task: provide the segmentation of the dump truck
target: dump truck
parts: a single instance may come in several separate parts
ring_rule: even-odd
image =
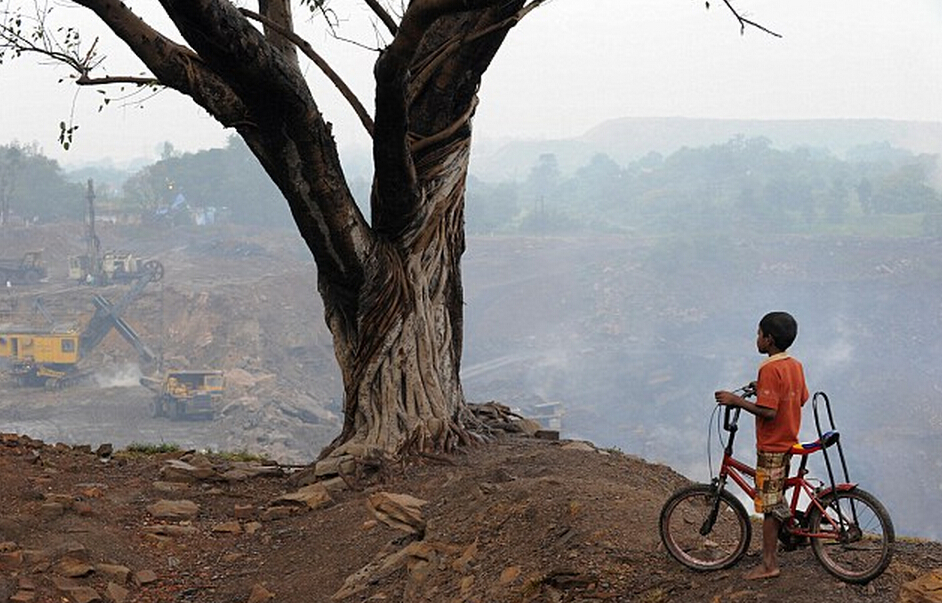
[[[0,259],[0,284],[7,284],[15,285],[36,283],[47,277],[47,270],[43,262],[41,251],[27,251],[21,258],[7,259]]]
[[[168,372],[162,380],[145,377],[140,380],[141,384],[155,392],[154,417],[168,417],[172,420],[213,420],[215,411],[222,399],[225,388],[224,372],[220,370],[174,370]]]

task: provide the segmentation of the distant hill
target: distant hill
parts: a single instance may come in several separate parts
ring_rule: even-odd
[[[942,154],[942,122],[926,122],[867,119],[773,120],[744,120],[672,118],[626,118],[604,121],[578,138],[547,140],[516,140],[497,145],[482,140],[473,153],[471,171],[476,177],[489,181],[525,178],[541,154],[552,153],[556,155],[560,169],[566,174],[584,165],[596,153],[604,153],[623,166],[651,152],[667,155],[683,147],[702,147],[724,143],[736,136],[769,138],[774,147],[788,149],[800,146],[827,148],[839,155],[856,146],[885,143],[917,153]]]

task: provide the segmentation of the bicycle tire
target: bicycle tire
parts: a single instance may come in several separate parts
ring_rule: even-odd
[[[677,491],[666,501],[660,513],[659,530],[662,542],[672,557],[688,568],[699,571],[709,571],[729,568],[737,563],[746,552],[751,540],[752,526],[747,513],[741,502],[726,489],[720,492],[718,513],[709,533],[705,536],[699,532],[712,511],[716,496],[716,488],[708,484],[697,484],[684,487]]]
[[[829,493],[820,498],[821,506],[831,519],[825,520],[821,509],[812,503],[808,520],[809,530],[812,534],[834,532],[834,538],[811,537],[811,543],[814,555],[826,570],[839,579],[848,583],[863,584],[869,582],[884,572],[891,560],[895,544],[895,533],[891,518],[885,508],[874,495],[858,488]],[[844,518],[845,530],[841,534],[838,514]]]

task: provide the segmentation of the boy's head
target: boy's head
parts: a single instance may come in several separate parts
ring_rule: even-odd
[[[797,335],[797,323],[793,317],[787,312],[772,312],[767,314],[760,320],[759,325],[760,335],[764,335],[771,338],[776,348],[780,351],[784,351],[788,349],[794,341]]]

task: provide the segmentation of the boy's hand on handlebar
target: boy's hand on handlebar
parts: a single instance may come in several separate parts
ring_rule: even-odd
[[[727,406],[740,406],[742,399],[735,394],[729,391],[722,390],[720,391],[716,391],[714,395],[717,404]]]

